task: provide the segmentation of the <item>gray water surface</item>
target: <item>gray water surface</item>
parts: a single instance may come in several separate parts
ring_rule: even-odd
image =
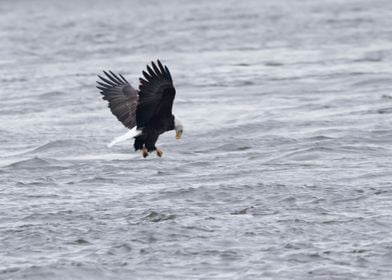
[[[287,0],[249,1],[124,1],[20,1],[0,1],[0,279],[392,279],[392,180],[391,167],[392,145],[392,1],[291,1]],[[171,69],[177,91],[174,112],[185,124],[184,138],[177,142],[173,131],[161,136],[157,144],[165,151],[163,159],[152,155],[146,159],[133,151],[131,141],[107,149],[106,144],[127,131],[112,115],[95,87],[96,75],[106,68],[121,73],[136,87],[141,73],[147,63],[159,58]]]

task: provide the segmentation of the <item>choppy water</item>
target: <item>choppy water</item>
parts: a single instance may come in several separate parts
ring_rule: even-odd
[[[392,1],[255,1],[156,1],[115,1],[67,1],[62,2],[42,1],[0,1],[0,20],[0,279],[330,279],[390,279],[392,275],[392,180],[391,167],[392,145]],[[185,125],[184,139],[176,142],[173,132],[161,137],[158,144],[165,152],[163,159],[152,156],[146,159],[133,152],[131,142],[108,149],[105,144],[126,131],[110,113],[95,87],[96,74],[104,68],[123,73],[134,84],[147,63],[158,57],[170,67],[178,91],[174,109]]]

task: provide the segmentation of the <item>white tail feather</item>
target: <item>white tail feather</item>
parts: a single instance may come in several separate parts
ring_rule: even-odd
[[[106,146],[110,148],[115,145],[119,143],[135,137],[141,134],[142,132],[141,130],[137,130],[135,126],[134,128],[128,131],[124,134],[120,136],[117,137],[110,142],[110,143]]]

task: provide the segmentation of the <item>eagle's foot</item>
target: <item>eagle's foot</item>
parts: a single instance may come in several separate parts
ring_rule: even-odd
[[[143,158],[146,158],[149,154],[147,149],[145,148],[142,149],[142,154]]]
[[[159,157],[162,157],[163,153],[164,152],[160,149],[158,148],[157,147],[156,152]]]

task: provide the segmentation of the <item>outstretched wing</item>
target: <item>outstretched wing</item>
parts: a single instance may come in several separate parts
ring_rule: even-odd
[[[139,99],[136,116],[138,128],[143,127],[149,122],[154,115],[158,113],[162,116],[171,115],[172,106],[175,95],[175,90],[170,72],[167,67],[162,65],[158,59],[157,66],[153,61],[151,64],[152,68],[147,64],[147,71],[142,71],[144,78],[140,78],[139,93]]]
[[[104,71],[105,77],[98,75],[101,81],[97,81],[98,84],[97,88],[101,90],[101,94],[103,95],[103,99],[108,101],[110,103],[108,105],[111,111],[123,125],[130,129],[132,129],[136,124],[136,111],[138,100],[138,91],[131,86],[128,82],[121,74],[117,75],[110,71],[108,72]]]

